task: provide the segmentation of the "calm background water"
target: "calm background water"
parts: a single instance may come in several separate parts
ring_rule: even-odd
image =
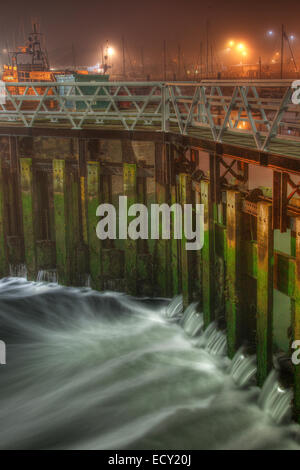
[[[0,281],[0,338],[7,343],[7,364],[0,367],[0,448],[5,449],[204,449],[299,449],[299,430],[296,424],[275,425],[258,404],[258,387],[239,388],[228,373],[229,359],[212,354],[192,341],[177,324],[166,320],[166,300],[136,300],[122,294],[108,293],[101,294],[84,288],[80,289],[60,287],[54,284],[31,283],[23,279],[11,278]]]

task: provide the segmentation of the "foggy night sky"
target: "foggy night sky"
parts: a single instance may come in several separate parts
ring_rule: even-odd
[[[78,64],[95,63],[100,45],[104,45],[107,38],[116,51],[116,61],[121,57],[121,35],[125,36],[127,47],[133,57],[139,54],[139,49],[143,45],[145,58],[160,61],[163,39],[167,39],[168,56],[176,56],[177,45],[180,41],[184,55],[191,58],[198,54],[200,41],[205,41],[205,29],[206,19],[210,20],[211,37],[216,51],[221,51],[230,38],[236,38],[247,42],[251,48],[251,61],[255,62],[258,56],[270,55],[274,50],[279,48],[281,23],[285,23],[287,32],[297,35],[294,45],[296,56],[300,56],[300,0],[274,1],[252,0],[248,2],[240,0],[216,0],[207,2],[192,0],[179,1],[173,0],[97,0],[78,1],[74,0],[48,1],[15,1],[1,4],[0,48],[2,52],[7,40],[11,50],[15,41],[20,46],[23,42],[23,27],[26,34],[31,31],[31,20],[34,16],[40,21],[41,29],[45,36],[51,64],[72,62],[71,46],[73,42],[76,52],[76,60]],[[271,29],[275,31],[277,38],[267,38],[266,32]]]

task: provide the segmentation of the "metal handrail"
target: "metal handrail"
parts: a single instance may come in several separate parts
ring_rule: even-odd
[[[6,95],[5,102],[0,103],[0,122],[11,122],[27,127],[55,122],[76,129],[91,126],[120,127],[125,130],[147,129],[166,132],[171,131],[186,135],[192,132],[205,132],[206,138],[222,143],[226,135],[238,138],[242,135],[251,137],[253,145],[260,151],[266,151],[277,138],[292,140],[297,146],[300,138],[300,105],[293,104],[291,100],[293,91],[292,80],[205,80],[198,82],[102,82],[97,81],[77,82],[68,80],[59,82],[5,82]],[[17,89],[21,94],[15,94]]]

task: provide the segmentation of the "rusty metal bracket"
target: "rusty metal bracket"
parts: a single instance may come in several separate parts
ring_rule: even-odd
[[[245,183],[248,181],[248,165],[237,160],[233,160],[230,164],[227,164],[221,157],[220,162],[226,169],[225,171],[221,177],[222,182],[223,181],[228,173],[230,174],[239,181]],[[233,168],[236,163],[237,168],[236,172]]]
[[[287,176],[287,182],[292,189],[291,193],[287,196],[287,201],[290,201],[297,193],[300,197],[300,181],[297,183],[296,183],[292,180],[290,175],[288,173]]]
[[[279,229],[282,233],[287,231],[287,226],[287,174],[285,173],[274,171],[273,174],[273,229]]]
[[[79,162],[79,168],[80,176],[84,177],[86,176],[86,172],[87,152],[88,139],[79,138],[78,141]]]
[[[260,152],[259,155],[259,161],[261,166],[268,166],[268,154],[265,152]]]
[[[263,193],[261,189],[257,188],[256,188],[252,190],[251,190],[244,200],[243,198],[243,204],[242,208],[243,212],[251,215],[257,217],[257,204],[260,199],[263,198]]]
[[[209,158],[210,172],[210,193],[211,201],[217,204],[221,203],[221,188],[220,167],[220,163],[221,157],[215,154],[210,154]]]
[[[220,156],[220,158],[223,154],[223,144],[219,142],[216,142],[215,147],[215,151],[216,155]]]
[[[244,199],[242,205],[242,210],[243,212],[251,215],[257,217],[257,203]]]
[[[288,225],[288,204],[296,194],[300,195],[300,181],[298,184],[293,181],[288,173],[274,171],[273,174],[273,229],[280,229],[281,233],[286,232]],[[291,188],[291,192],[288,195],[288,190],[289,186]]]
[[[17,137],[13,136],[9,136],[9,143],[10,161],[10,165],[11,171],[15,171],[18,167],[18,162],[17,157],[18,159],[17,144]]]

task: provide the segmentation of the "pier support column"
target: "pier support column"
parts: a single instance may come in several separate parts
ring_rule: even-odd
[[[174,296],[179,294],[181,287],[181,282],[179,278],[179,240],[174,238],[174,230],[176,222],[176,216],[172,210],[171,215],[171,241],[170,239],[171,247],[171,294]],[[176,184],[171,186],[170,194],[171,198],[171,205],[177,203],[177,188]]]
[[[86,199],[87,189],[86,185],[87,177],[87,139],[78,139],[79,157],[79,167],[80,189],[80,208],[82,231],[82,240],[84,244],[88,245],[88,240],[87,217],[87,204]]]
[[[181,242],[181,285],[183,297],[183,304],[185,309],[192,300],[191,272],[191,254],[186,248],[186,243],[187,241],[185,236],[184,229],[183,230]],[[187,174],[180,173],[179,176],[179,199],[182,206],[182,212],[184,215],[184,204],[191,204],[192,182],[191,177]]]
[[[300,217],[296,217],[296,265],[295,286],[294,303],[293,328],[293,333],[292,337],[293,341],[300,340]],[[297,422],[300,424],[300,364],[298,365],[294,365],[294,416]]]
[[[215,319],[214,304],[214,233],[213,212],[213,208],[210,199],[210,195],[209,182],[205,181],[201,181],[201,202],[204,206],[204,244],[202,250],[202,301],[204,320],[204,329]]]
[[[154,279],[155,289],[155,295],[167,297],[166,296],[170,295],[170,285],[171,287],[170,278],[171,273],[170,256],[170,240],[162,239],[162,226],[161,219],[160,217],[159,230],[159,239],[155,240],[154,269],[155,275]],[[159,205],[169,203],[169,186],[167,166],[169,151],[168,144],[155,144],[155,203]]]
[[[272,367],[272,341],[273,307],[273,250],[274,245],[272,223],[272,205],[265,202],[259,202],[257,206],[258,210],[257,225],[258,261],[257,286],[257,375],[258,385],[262,386],[266,378]]]
[[[137,241],[133,240],[128,237],[125,241],[125,277],[127,289],[127,292],[132,295],[136,295],[137,291]],[[136,164],[128,163],[124,163],[123,166],[124,190],[124,194],[127,198],[128,210],[131,205],[137,203],[137,171]],[[135,217],[128,217],[128,227],[130,222]]]
[[[22,210],[24,240],[25,254],[25,261],[27,269],[27,276],[29,280],[36,280],[36,255],[35,236],[34,215],[33,192],[33,181],[32,158],[21,158],[21,188]]]
[[[241,344],[241,324],[240,293],[240,269],[241,229],[240,225],[241,211],[241,197],[240,193],[232,190],[227,190],[227,204],[226,208],[227,220],[227,244],[226,248],[227,284],[226,307],[227,331],[227,337],[228,355],[231,359]]]
[[[99,162],[93,162],[91,161],[87,163],[87,231],[89,251],[89,268],[91,279],[91,288],[99,290],[103,289],[102,274],[102,256],[101,258],[102,247],[101,240],[97,237],[96,228],[99,219],[96,215],[97,208],[101,201],[100,192],[100,166]]]
[[[160,220],[159,227],[159,238],[156,242],[155,247],[155,282],[157,290],[156,295],[167,297],[168,293],[168,282],[169,272],[167,260],[168,260],[168,244],[169,240],[165,240],[161,238],[162,234],[162,224]],[[160,205],[166,203],[167,203],[167,189],[165,185],[156,181],[155,186],[156,195],[155,202]]]
[[[4,192],[3,177],[2,166],[2,162],[0,159],[0,276],[5,277],[8,273],[8,262],[7,249],[5,232],[4,209]]]
[[[56,263],[58,275],[58,280],[60,284],[66,285],[70,285],[70,254],[68,248],[68,234],[72,228],[67,225],[67,206],[66,201],[67,197],[66,190],[66,174],[65,161],[63,160],[53,159],[53,190],[55,237],[56,247]]]

